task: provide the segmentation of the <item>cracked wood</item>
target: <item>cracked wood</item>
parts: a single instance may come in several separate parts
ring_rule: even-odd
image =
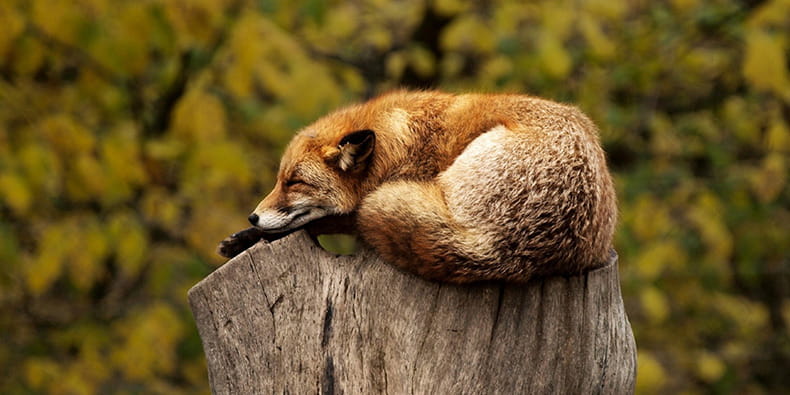
[[[469,286],[455,286],[428,282],[383,263],[368,250],[351,257],[336,257],[315,246],[306,234],[300,231],[274,243],[263,242],[228,262],[190,290],[189,298],[206,354],[212,391],[219,394],[276,393],[633,393],[636,368],[636,347],[622,302],[615,255],[609,265],[581,276],[545,278],[522,285],[484,284]]]

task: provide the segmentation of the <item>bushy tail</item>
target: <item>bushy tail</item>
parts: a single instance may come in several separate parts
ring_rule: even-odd
[[[358,226],[362,239],[371,246],[387,261],[401,268],[430,279],[458,283],[486,280],[503,279],[517,281],[528,277],[528,273],[503,273],[493,241],[479,230],[466,227],[454,219],[444,199],[440,186],[434,182],[395,181],[385,184],[364,199],[358,214]]]

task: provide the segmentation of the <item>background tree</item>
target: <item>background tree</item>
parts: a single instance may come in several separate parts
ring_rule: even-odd
[[[217,241],[244,226],[246,215],[271,185],[281,149],[295,131],[335,107],[402,86],[464,91],[503,91],[529,93],[577,104],[599,123],[618,185],[622,219],[617,237],[625,299],[639,345],[639,392],[769,392],[790,389],[785,367],[790,366],[790,252],[790,189],[787,184],[790,153],[790,1],[678,0],[650,2],[617,0],[555,1],[400,1],[154,0],[132,1],[86,0],[7,0],[0,3],[0,277],[0,392],[139,392],[156,393],[207,392],[208,386],[201,347],[186,302],[186,290],[223,261],[213,251]]]

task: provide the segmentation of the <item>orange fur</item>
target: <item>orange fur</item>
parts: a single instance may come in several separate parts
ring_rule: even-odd
[[[399,91],[331,113],[298,132],[285,151],[274,190],[254,210],[255,225],[270,233],[285,232],[319,222],[324,226],[336,216],[355,217],[360,237],[387,261],[428,278],[459,283],[483,280],[525,281],[536,275],[575,274],[604,264],[609,256],[616,219],[615,194],[595,125],[576,108],[524,95],[488,94],[455,95],[432,91],[421,92]]]

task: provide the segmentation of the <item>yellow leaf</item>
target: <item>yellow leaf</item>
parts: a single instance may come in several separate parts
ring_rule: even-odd
[[[155,159],[167,161],[176,159],[183,154],[186,149],[186,145],[178,139],[168,135],[167,137],[159,139],[153,139],[146,141],[144,149],[147,155]]]
[[[757,29],[747,31],[746,38],[746,44],[745,57],[742,69],[745,78],[755,89],[773,92],[790,101],[790,80],[788,76],[787,63],[785,53],[786,39],[777,34],[773,34]]]
[[[663,322],[668,318],[670,311],[669,304],[667,299],[663,292],[652,286],[644,287],[640,294],[640,300],[645,314],[651,323],[655,324],[659,324]]]
[[[505,56],[495,56],[484,63],[481,69],[481,74],[486,80],[495,81],[511,74],[513,70],[513,65],[510,59]]]
[[[50,386],[51,393],[58,394],[81,395],[91,395],[95,393],[95,384],[90,382],[83,372],[79,368],[78,364],[72,364],[66,368],[64,373],[59,377],[57,383]]]
[[[559,42],[565,39],[571,33],[573,24],[576,18],[574,8],[560,2],[546,2],[542,4],[543,8],[543,13],[542,18],[544,35],[554,38]]]
[[[23,15],[15,9],[13,5],[8,2],[2,2],[0,5],[0,24],[3,28],[3,34],[0,34],[0,59],[5,59],[9,50],[20,33],[22,32],[25,25],[25,21]]]
[[[386,61],[386,65],[387,75],[391,78],[398,80],[402,75],[406,67],[407,63],[407,59],[406,54],[402,51],[395,51],[387,57]]]
[[[382,52],[391,46],[393,41],[393,35],[390,29],[382,28],[378,27],[374,27],[369,30],[365,35],[366,41],[374,48]]]
[[[732,360],[747,360],[753,350],[751,350],[750,344],[744,342],[740,339],[736,339],[730,338],[731,340],[727,341],[723,347],[721,353],[725,359]]]
[[[224,83],[228,88],[232,94],[240,98],[249,98],[253,92],[252,74],[251,69],[245,67],[237,61],[229,66],[222,76]]]
[[[38,241],[37,251],[36,255],[25,267],[25,281],[28,288],[33,295],[39,295],[45,293],[60,275],[64,266],[64,262],[70,248],[76,241],[65,236],[71,233],[71,228],[68,223],[55,223],[50,225],[43,232]]]
[[[208,0],[174,0],[164,2],[165,15],[173,29],[180,48],[185,48],[197,46],[206,46],[219,34],[218,27],[225,13],[223,9],[226,5],[226,1]]]
[[[283,101],[293,115],[306,119],[312,119],[317,112],[321,111],[325,108],[331,108],[337,105],[339,88],[323,67],[312,67],[309,66],[292,69],[289,74],[288,79],[291,88],[283,92],[282,97]]]
[[[39,144],[28,144],[19,151],[19,160],[24,170],[25,177],[37,191],[44,192],[49,195],[56,195],[59,191],[61,184],[62,165],[52,150],[47,149]]]
[[[643,251],[636,259],[635,265],[640,276],[645,282],[652,282],[658,279],[662,272],[667,268],[673,266],[682,266],[686,259],[685,252],[673,241],[661,241],[659,242],[647,244]]]
[[[55,382],[62,375],[62,370],[58,364],[49,358],[41,357],[30,357],[24,363],[24,368],[25,380],[30,387],[38,391],[42,391],[48,388],[50,383]]]
[[[774,116],[771,124],[766,132],[765,145],[768,150],[784,153],[790,153],[790,130],[781,116]]]
[[[485,53],[492,51],[495,46],[495,39],[489,28],[476,16],[463,15],[456,18],[441,32],[440,43],[443,49],[447,51],[468,50]]]
[[[72,157],[73,165],[72,172],[67,175],[66,184],[66,190],[73,199],[80,201],[85,201],[101,197],[104,192],[107,185],[105,171],[104,167],[91,155],[79,155],[76,159]]]
[[[109,222],[109,230],[115,249],[116,259],[121,272],[125,276],[133,276],[137,274],[145,262],[149,244],[147,235],[144,229],[134,215],[125,212],[121,212],[114,215]]]
[[[93,69],[81,69],[79,74],[78,83],[79,95],[82,96],[82,100],[91,100],[96,102],[97,108],[102,108],[120,113],[126,110],[128,105],[128,92],[123,86],[114,84],[114,82],[107,80]],[[168,64],[165,69],[170,65]]]
[[[73,161],[75,155],[91,153],[95,146],[95,135],[88,129],[79,123],[69,115],[60,113],[50,116],[43,119],[33,126],[34,131],[41,134],[54,150],[61,154],[63,161]]]
[[[78,44],[76,39],[79,25],[79,17],[78,12],[79,8],[75,7],[67,1],[63,1],[53,2],[45,0],[33,0],[31,7],[31,22],[50,36],[55,37],[60,41],[72,44]]]
[[[210,145],[204,144],[198,145],[185,163],[182,178],[182,189],[186,195],[192,197],[203,196],[217,192],[221,194],[226,194],[229,188],[235,188],[242,189],[251,184],[253,180],[253,175],[247,161],[242,159],[247,156],[239,144],[229,141]]]
[[[163,295],[178,295],[173,287],[174,283],[179,283],[179,279],[187,279],[186,283],[191,276],[183,276],[184,272],[194,265],[195,253],[186,248],[170,244],[156,244],[152,248],[148,259],[155,264],[151,266],[151,270],[147,274],[146,292],[150,291],[152,296],[156,298]]]
[[[69,237],[73,237],[79,240],[69,255],[68,263],[69,275],[72,283],[80,290],[84,292],[88,291],[100,278],[104,273],[104,260],[109,252],[109,247],[106,232],[97,224],[95,219],[90,218],[81,223],[79,228],[75,229]]]
[[[686,55],[682,60],[682,64],[689,73],[703,76],[706,78],[711,75],[719,75],[726,71],[730,61],[730,55],[728,51],[719,49],[703,48],[695,48],[690,51]]]
[[[13,71],[23,76],[31,76],[39,69],[45,60],[46,50],[42,43],[30,36],[23,35],[17,39],[19,40],[16,53],[18,54],[13,61]]]
[[[331,10],[333,11],[328,13],[323,31],[331,32],[332,36],[338,39],[350,38],[354,33],[359,31],[358,27],[361,19],[359,7],[355,7],[348,4],[341,4]],[[371,26],[366,33],[377,30]]]
[[[539,58],[543,71],[547,73],[551,78],[560,79],[566,77],[571,70],[572,65],[572,61],[559,38],[549,33],[542,35],[538,47]]]
[[[146,221],[155,224],[161,224],[165,229],[176,232],[180,226],[181,214],[181,199],[161,188],[155,187],[147,189],[141,203],[141,211]]]
[[[759,128],[759,123],[753,121],[755,110],[745,98],[738,96],[731,96],[725,101],[722,114],[728,129],[732,130],[735,136],[740,140],[739,142],[755,146],[759,145],[761,134]]]
[[[8,172],[0,173],[0,197],[5,205],[9,207],[18,215],[23,216],[29,212],[32,204],[32,193],[26,181],[17,174]]]
[[[612,58],[616,53],[615,45],[603,32],[599,24],[591,17],[587,16],[580,19],[580,29],[590,47],[592,55],[602,60],[607,60]]]
[[[145,183],[147,176],[142,164],[140,149],[140,143],[137,136],[137,131],[131,123],[123,123],[111,131],[101,142],[101,161],[107,177],[107,182],[111,185],[102,196],[102,201],[109,204],[126,199],[132,192],[132,188]]]
[[[751,172],[749,179],[751,183],[752,190],[761,202],[766,203],[775,201],[784,190],[787,183],[787,169],[786,156],[780,153],[771,153],[763,159],[761,167]]]
[[[507,31],[507,33],[519,31],[521,23],[528,19],[530,15],[530,9],[533,5],[520,2],[508,2],[504,3],[501,3],[493,9],[492,25],[495,26],[495,30],[500,34]]]
[[[178,343],[183,336],[184,329],[183,324],[171,307],[163,303],[157,303],[131,315],[117,325],[116,329],[120,336],[119,343],[110,356],[115,365],[119,366],[123,376],[133,380],[150,380],[172,372],[176,368]]]
[[[728,319],[733,325],[735,330],[731,332],[731,336],[736,337],[747,338],[752,337],[764,332],[768,329],[769,321],[769,313],[765,306],[760,303],[754,302],[742,297],[732,295],[721,292],[716,292],[709,296],[709,305],[718,312]]]
[[[733,250],[733,236],[723,219],[724,209],[722,204],[718,197],[709,192],[704,192],[697,199],[688,211],[688,215],[689,219],[696,229],[706,247],[704,264],[705,262],[709,268],[716,270],[721,275],[726,276],[729,272],[724,263],[730,260]]]
[[[683,152],[684,146],[676,131],[672,120],[664,114],[657,112],[649,121],[651,132],[651,149],[657,154],[661,156],[666,156],[670,158],[677,156]]]
[[[125,74],[138,74],[145,71],[146,67],[149,63],[149,57],[151,45],[150,41],[153,34],[153,23],[151,23],[151,10],[145,3],[136,2],[126,4],[110,15],[114,18],[114,29],[111,29],[112,35],[102,36],[100,42],[109,47],[107,53],[112,56],[106,59],[104,63],[113,65],[114,69]]]
[[[138,226],[126,230],[126,235],[122,238],[117,247],[118,261],[119,265],[123,271],[129,275],[136,275],[139,271],[144,263],[148,242],[145,232]]]
[[[189,92],[185,97],[180,100],[174,111],[171,129],[172,133],[184,141],[193,142],[197,141],[210,142],[216,141],[225,137],[227,121],[224,106],[215,96],[198,89]]]
[[[366,82],[360,74],[355,68],[347,67],[339,71],[341,79],[341,85],[351,93],[357,95],[361,95],[365,90],[366,86]],[[389,61],[387,64],[388,73],[389,71]],[[396,80],[400,79],[392,77]]]
[[[214,264],[220,264],[224,261],[215,253],[215,249],[218,242],[231,233],[238,230],[240,225],[244,226],[240,217],[244,218],[245,214],[241,213],[225,204],[219,204],[216,202],[202,201],[196,203],[185,227],[183,230],[184,236],[188,244],[192,249],[200,252],[203,258]],[[235,225],[233,219],[239,218]]]
[[[412,46],[408,51],[409,62],[416,74],[422,77],[428,77],[434,74],[436,61],[432,53],[422,46]]]
[[[458,53],[448,52],[443,58],[441,62],[441,72],[443,76],[450,77],[456,77],[463,70],[464,62],[464,57]]]
[[[629,210],[634,233],[640,240],[647,241],[667,233],[674,225],[670,215],[669,210],[665,203],[657,200],[648,194],[642,194],[636,201],[633,207]]]
[[[276,65],[266,62],[262,62],[255,67],[255,76],[261,83],[264,86],[276,96],[285,96],[292,87],[289,84],[289,80],[284,74]]]
[[[666,381],[666,375],[665,370],[662,366],[650,352],[639,350],[637,357],[637,364],[638,368],[636,388],[636,393],[645,394],[658,394],[663,393],[662,387]]]
[[[788,15],[790,15],[790,1],[784,0],[763,1],[750,15],[747,22],[747,26],[754,28],[764,27],[767,28],[787,26],[788,19]]]
[[[461,13],[469,9],[470,5],[469,1],[461,0],[437,0],[433,2],[433,8],[439,15],[450,16]]]
[[[249,97],[253,92],[254,87],[253,82],[253,69],[257,62],[261,61],[263,54],[263,47],[264,43],[260,40],[251,40],[250,37],[262,35],[258,27],[258,20],[251,15],[245,15],[237,24],[233,31],[229,46],[228,63],[230,63],[227,70],[222,77],[225,84],[234,95],[243,98]]]
[[[629,10],[628,8],[631,3],[624,1],[598,0],[586,0],[583,4],[585,9],[593,15],[601,17],[611,21],[620,21]]]
[[[726,370],[726,366],[722,360],[717,356],[709,352],[701,352],[697,357],[697,361],[696,366],[697,370],[697,374],[704,382],[711,383],[718,381],[724,374]]]

